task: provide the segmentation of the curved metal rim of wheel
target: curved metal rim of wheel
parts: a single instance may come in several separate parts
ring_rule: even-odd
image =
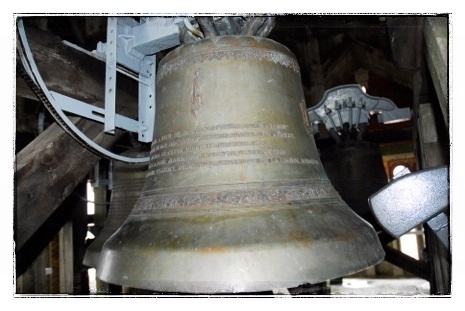
[[[148,163],[150,158],[151,157],[134,158],[122,156],[114,153],[97,144],[78,129],[71,121],[59,106],[52,95],[47,88],[39,72],[32,55],[27,39],[22,19],[18,19],[18,30],[20,41],[23,51],[20,51],[21,61],[27,74],[30,78],[32,83],[39,89],[43,96],[39,96],[41,100],[61,127],[84,147],[93,153],[99,156],[128,163]]]

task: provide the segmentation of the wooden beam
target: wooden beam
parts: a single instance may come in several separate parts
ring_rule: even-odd
[[[385,260],[413,274],[418,277],[422,278],[429,281],[429,268],[427,263],[423,261],[417,260],[403,253],[402,252],[387,245],[385,245],[384,247],[385,255]]]
[[[352,48],[354,59],[358,67],[362,67],[371,72],[373,72],[382,77],[392,80],[396,83],[410,89],[413,89],[413,76],[416,70],[410,69],[400,68],[396,66],[386,57],[384,53],[376,49],[366,45],[360,42],[356,42]]]
[[[449,109],[448,74],[448,24],[447,17],[428,17],[426,20],[424,30],[424,37],[426,45],[426,59],[433,83],[438,99],[446,126],[449,126]]]
[[[424,103],[419,105],[419,114],[418,125],[420,144],[421,159],[420,160],[422,169],[435,167],[447,164],[448,160],[440,140],[437,129],[434,110],[431,103]]]
[[[85,177],[94,166],[100,158],[83,147],[59,126],[55,122],[36,138],[36,139],[17,154],[15,178],[16,185],[15,232],[15,240],[18,251],[64,200]],[[90,138],[97,142],[103,147],[108,148],[115,142],[119,135],[112,136],[104,134],[95,123],[84,119],[74,118],[75,124]]]
[[[15,182],[15,240],[17,253],[35,233],[93,167],[100,158],[81,146],[57,124],[53,124],[16,155]],[[32,28],[27,28],[29,43],[41,75],[49,89],[65,94],[92,104],[102,106],[104,95],[104,64],[97,60],[87,55],[70,48],[62,43],[61,39],[49,33]],[[103,125],[84,119],[72,118],[76,125],[85,135],[104,148],[110,148],[121,135],[120,130],[114,135],[103,134]],[[118,112],[134,119],[137,115],[137,96],[122,87],[118,91],[117,102]]]
[[[100,107],[104,107],[105,73],[105,63],[64,44],[60,38],[48,32],[43,31],[33,27],[26,27],[26,34],[29,45],[40,74],[48,89],[80,100]],[[138,105],[138,86],[137,82],[123,75],[118,75],[117,80],[117,111],[122,113],[126,116],[133,118],[137,117],[138,113],[137,109]],[[31,98],[31,94],[23,89],[24,84],[21,78],[17,76],[17,95]]]
[[[59,232],[59,264],[60,286],[60,294],[73,294],[73,279],[74,275],[73,248],[73,225],[72,221],[68,221]]]
[[[348,83],[348,77],[353,77],[353,72],[357,69],[355,63],[355,58],[351,47],[350,49],[345,50],[339,58],[335,60],[331,59],[323,64],[323,69],[324,85],[326,89],[328,89],[340,85]]]
[[[399,68],[415,70],[419,68],[421,63],[419,61],[422,59],[417,56],[421,55],[422,49],[422,44],[424,17],[420,15],[421,16],[391,16],[386,18],[387,29],[393,62]]]
[[[418,129],[419,133],[421,164],[422,169],[430,168],[448,164],[448,156],[442,144],[437,128],[433,106],[431,103],[424,103],[419,105]],[[450,272],[451,266],[451,256],[450,249],[446,249],[434,232],[429,226],[424,225],[426,245],[426,249],[428,253],[431,273],[430,278],[430,290],[431,294],[449,295],[451,291],[451,276]]]
[[[38,99],[34,92],[32,91],[23,78],[20,77],[17,72],[16,81],[16,96],[21,98],[25,98],[33,100],[38,101]]]

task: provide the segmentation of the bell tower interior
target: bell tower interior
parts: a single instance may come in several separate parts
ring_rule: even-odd
[[[197,15],[191,16],[21,15],[15,16],[16,45],[14,87],[14,207],[13,232],[15,297],[53,295],[106,296],[186,296],[197,295],[272,296],[451,296],[452,286],[452,257],[449,238],[453,207],[449,200],[451,156],[450,74],[451,14],[372,14],[362,15],[340,14]],[[415,178],[421,182],[410,187],[411,198],[426,198],[420,205],[392,190],[389,199],[381,199],[381,189],[392,189]],[[401,209],[411,204],[418,216],[406,217]],[[409,230],[396,237],[392,232],[406,222]],[[437,192],[435,200],[419,192],[424,188]],[[400,209],[391,216],[377,213],[382,209]],[[140,257],[144,258],[130,270],[125,266]],[[153,271],[147,268],[152,260],[158,260]],[[292,228],[282,227],[280,221],[290,222]],[[132,250],[131,241],[140,246],[140,250]]]

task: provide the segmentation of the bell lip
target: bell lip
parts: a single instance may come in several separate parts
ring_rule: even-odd
[[[162,293],[185,293],[204,294],[250,292],[268,291],[280,288],[292,288],[300,285],[317,283],[359,272],[379,263],[384,259],[384,251],[373,227],[347,207],[346,214],[340,217],[350,217],[359,228],[353,239],[348,242],[335,240],[325,244],[321,243],[311,246],[292,241],[276,245],[270,249],[252,250],[253,246],[237,251],[228,257],[218,253],[206,258],[202,252],[181,253],[185,250],[172,252],[156,250],[154,257],[147,256],[138,258],[138,254],[150,252],[145,250],[136,251],[128,249],[124,238],[120,239],[124,228],[117,231],[105,244],[102,249],[97,270],[97,277],[107,283],[116,284],[127,287],[151,290]],[[270,272],[268,276],[251,280],[246,277],[237,279],[225,277],[218,279],[215,275],[231,275],[228,265],[234,266],[232,270],[241,268],[239,262],[249,262],[262,260],[252,268],[247,266],[246,270],[251,272],[262,267],[273,267],[278,271]],[[169,280],[153,276],[159,272],[150,269],[143,273],[144,278],[130,277],[131,266],[135,263],[140,267],[160,266],[176,272],[183,271]],[[187,277],[188,271],[196,270],[198,262],[202,262],[204,266],[200,270],[210,267],[220,267],[214,272],[206,272],[210,275],[203,279],[193,280],[191,276]],[[293,261],[307,264],[303,272],[299,272],[299,265],[293,266]],[[297,209],[293,211],[295,217],[302,217],[302,213]],[[141,229],[140,236],[150,236],[150,232],[145,232]],[[221,268],[218,262],[224,263],[228,268]],[[121,245],[119,250],[112,247],[117,244]],[[130,217],[125,226],[130,226]],[[275,261],[281,263],[276,268]],[[157,238],[151,237],[152,241]],[[164,221],[160,219],[155,221]]]
[[[82,263],[83,265],[89,268],[95,268],[97,267],[100,254],[100,251],[90,250],[88,249],[85,254]]]

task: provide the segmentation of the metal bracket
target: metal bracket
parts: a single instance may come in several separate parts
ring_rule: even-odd
[[[105,105],[104,109],[77,100],[55,92],[50,92],[44,82],[37,68],[28,43],[22,19],[18,19],[18,32],[22,48],[19,52],[27,79],[43,102],[63,129],[86,148],[100,156],[129,163],[144,163],[149,161],[149,157],[139,158],[130,158],[112,153],[91,140],[74,125],[65,113],[70,113],[104,123],[104,133],[115,134],[115,128],[120,128],[133,132],[137,132],[139,141],[148,143],[152,143],[155,120],[156,63],[155,53],[180,44],[180,28],[185,27],[184,23],[186,18],[156,17],[140,18],[140,22],[128,17],[108,17],[107,43],[99,43],[95,51],[89,52],[73,44],[63,41],[66,45],[86,54],[96,58],[106,63],[105,97]],[[138,120],[133,120],[116,113],[116,80],[117,72],[124,74],[139,82]]]
[[[59,93],[52,91],[49,92],[55,100],[58,106],[64,111],[87,118],[100,123],[105,123],[106,111],[103,109],[96,106],[92,105],[86,103]],[[121,115],[115,113],[114,120],[114,126],[128,131],[135,132],[139,131],[139,126],[137,121]]]
[[[313,134],[319,133],[318,126],[319,123],[323,123],[328,130],[333,129],[338,132],[343,128],[344,124],[348,124],[350,128],[357,128],[362,124],[367,124],[371,115],[378,114],[378,122],[387,124],[409,120],[411,119],[411,113],[409,108],[398,108],[391,100],[381,97],[376,97],[366,94],[358,84],[349,84],[335,87],[326,91],[321,101],[316,105],[307,110],[310,119],[312,123]]]
[[[144,57],[140,63],[139,80],[139,91],[138,89],[139,96],[138,125],[138,140],[144,142],[152,142],[153,138],[153,132],[155,121],[155,109],[156,85],[154,80],[156,73],[156,55]]]
[[[115,128],[121,128],[138,133],[138,140],[142,142],[151,143],[153,139],[153,133],[155,120],[156,76],[156,53],[180,44],[180,27],[184,27],[185,18],[167,18],[153,17],[141,18],[139,22],[129,17],[108,17],[107,32],[107,42],[98,42],[96,50],[90,52],[68,42],[64,42],[69,46],[105,62],[106,66],[105,79],[105,107],[103,111],[99,108],[62,95],[56,96],[60,106],[65,107],[68,111],[81,116],[89,117],[93,120],[104,123],[104,131],[109,134],[115,134]],[[117,71],[133,79],[138,81],[138,120],[132,120],[123,116],[116,114],[116,83]],[[88,111],[93,112],[90,116]],[[133,127],[136,121],[137,126]]]
[[[107,38],[106,61],[105,91],[105,115],[104,130],[106,133],[115,134],[115,125],[116,103],[116,66],[117,60],[116,56],[117,36],[117,19],[114,17],[108,17],[107,28]]]
[[[176,23],[184,23],[184,18],[143,18],[140,23],[131,18],[123,17],[124,18],[109,17],[107,27],[107,42],[98,44],[94,54],[105,55],[106,65],[105,104],[105,124],[104,129],[106,133],[114,134],[115,128],[116,75],[118,63],[138,75],[139,87],[138,91],[139,95],[138,100],[139,107],[138,118],[138,141],[152,143],[155,117],[156,63],[155,53],[180,44],[180,30]]]

